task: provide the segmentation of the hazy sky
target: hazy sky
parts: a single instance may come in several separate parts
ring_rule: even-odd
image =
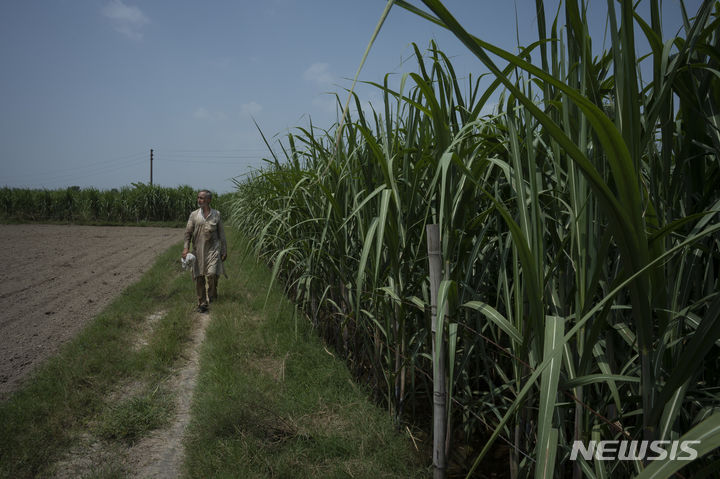
[[[336,120],[336,104],[331,92],[338,92],[343,100],[386,3],[382,0],[61,0],[1,0],[0,9],[0,186],[54,189],[74,185],[106,189],[149,181],[149,149],[154,149],[153,183],[171,187],[183,184],[225,192],[234,188],[231,179],[261,165],[261,158],[270,156],[252,120],[253,116],[273,145],[296,127],[308,127],[310,118],[315,126],[328,129]],[[452,60],[459,77],[482,74],[485,70],[453,37],[401,8],[393,7],[359,79],[380,82],[385,74],[415,71],[411,42],[424,50],[433,38]],[[536,38],[535,0],[446,0],[446,7],[475,35],[511,50]],[[602,43],[606,0],[593,1],[594,18],[595,42]],[[665,24],[676,28],[681,23],[676,0],[666,1]],[[379,106],[381,98],[375,89],[365,86],[358,89],[362,100]],[[701,0],[685,2],[693,14]],[[666,28],[665,38],[674,30]]]

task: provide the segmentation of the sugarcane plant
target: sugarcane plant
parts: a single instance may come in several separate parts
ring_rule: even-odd
[[[686,478],[712,474],[720,458],[720,317],[720,188],[720,77],[719,73],[720,7],[717,1],[703,1],[696,12],[685,12],[683,32],[664,38],[658,1],[649,1],[649,20],[630,1],[607,2],[610,47],[596,54],[587,27],[585,0],[565,0],[547,23],[544,1],[537,0],[538,39],[512,53],[469,33],[439,0],[423,0],[424,8],[399,0],[388,2],[451,30],[478,59],[478,69],[492,78],[457,78],[451,62],[433,42],[424,54],[416,45],[417,70],[375,85],[384,94],[380,111],[365,106],[354,92],[338,123],[325,131],[310,124],[273,146],[266,167],[237,182],[237,193],[227,207],[234,223],[254,239],[255,252],[272,265],[274,282],[281,282],[319,332],[340,352],[359,381],[364,382],[397,422],[429,427],[433,408],[433,343],[442,340],[447,364],[444,449],[449,465],[470,477],[484,469],[503,470],[511,477],[668,477],[680,469]],[[432,314],[426,227],[437,224],[443,273]],[[608,461],[602,445],[622,445],[620,460]],[[645,37],[650,51],[637,53],[634,39]]]

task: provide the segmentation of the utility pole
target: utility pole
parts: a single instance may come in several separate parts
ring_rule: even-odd
[[[150,186],[154,185],[153,184],[153,149],[150,149]]]

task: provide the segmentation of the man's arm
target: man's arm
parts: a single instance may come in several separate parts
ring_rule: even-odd
[[[184,245],[182,254],[182,258],[185,259],[186,255],[188,254],[191,243],[194,230],[194,223],[192,213],[188,220],[184,234]]]
[[[221,261],[225,261],[227,257],[227,245],[225,233],[223,224],[219,212],[218,217],[217,229],[219,237],[221,244]]]

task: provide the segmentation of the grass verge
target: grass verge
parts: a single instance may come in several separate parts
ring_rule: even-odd
[[[212,317],[200,355],[200,371],[192,408],[192,418],[186,443],[186,474],[191,477],[245,477],[332,478],[427,477],[427,470],[409,438],[397,432],[387,414],[369,401],[367,395],[353,381],[344,363],[325,348],[306,320],[294,316],[292,304],[276,288],[267,295],[271,272],[252,258],[240,258],[244,245],[236,238],[228,265],[230,279],[221,281],[220,300],[211,310]]]

